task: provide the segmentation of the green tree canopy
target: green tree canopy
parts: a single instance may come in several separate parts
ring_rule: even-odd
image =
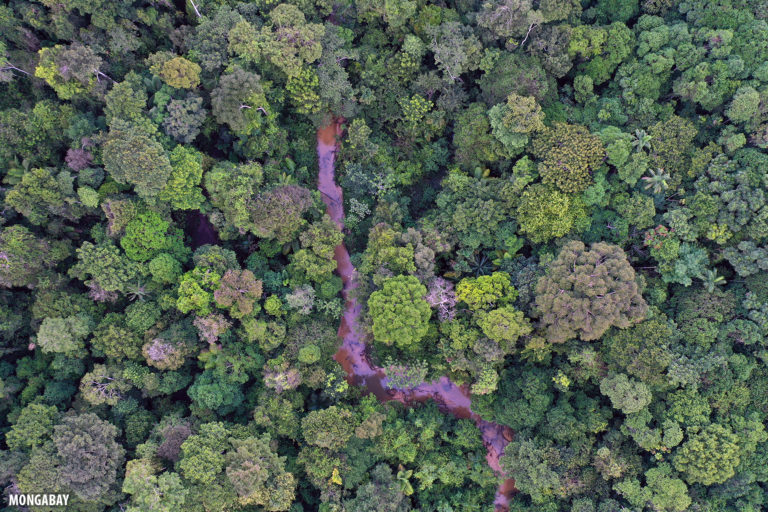
[[[231,439],[232,449],[226,454],[226,475],[238,494],[240,503],[244,505],[258,505],[269,511],[285,511],[289,509],[293,501],[297,482],[292,473],[285,471],[285,457],[279,457],[271,447],[268,436],[262,437],[250,437],[243,440]]]
[[[715,483],[722,483],[734,475],[736,467],[740,461],[739,439],[728,427],[718,424],[709,424],[699,431],[690,432],[687,440],[676,451],[674,457],[674,467],[683,474],[690,484],[699,483],[706,485],[711,485]]]
[[[523,191],[522,198],[516,212],[521,231],[534,243],[546,242],[552,239],[564,236],[582,226],[586,218],[586,209],[583,201],[579,197],[563,193],[551,187],[541,184],[535,184],[528,187]]]
[[[600,166],[605,155],[605,150],[599,137],[590,133],[588,129],[582,126],[556,122],[552,126],[544,129],[533,139],[533,153],[540,160],[539,170],[543,183],[555,185],[559,190],[568,193],[578,193],[586,189],[592,182],[591,174]]]
[[[373,331],[375,340],[386,345],[394,345],[401,349],[417,349],[419,341],[426,335],[428,328],[428,322],[432,312],[430,306],[423,297],[427,294],[426,288],[414,276],[398,276],[384,280],[380,290],[373,292],[368,300],[368,306],[373,322]]]
[[[540,278],[536,286],[536,307],[540,315],[540,322],[546,330],[549,342],[561,343],[577,336],[584,340],[597,340],[612,326],[626,328],[646,317],[647,305],[640,293],[634,271],[620,247],[602,242],[593,244],[589,250],[581,241],[571,241],[564,246],[558,256],[550,265],[546,275]]]
[[[133,129],[111,131],[103,150],[103,157],[105,168],[112,178],[119,183],[133,185],[138,195],[143,198],[149,200],[158,195],[166,185],[173,170],[168,156],[159,143]]]

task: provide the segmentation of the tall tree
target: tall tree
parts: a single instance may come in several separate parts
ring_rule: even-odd
[[[540,278],[536,286],[536,307],[539,313],[541,325],[546,329],[548,339],[558,344],[578,336],[586,341],[598,339],[612,326],[626,328],[644,319],[648,307],[640,292],[634,271],[620,247],[604,243],[593,244],[589,250],[581,241],[571,241],[564,246],[558,256],[550,265],[546,275]]]
[[[418,350],[418,343],[426,334],[428,330],[428,321],[432,312],[430,306],[423,298],[426,294],[426,289],[414,276],[397,276],[384,281],[381,289],[373,292],[368,300],[368,306],[373,322],[373,331],[375,340],[386,345],[395,345],[400,349]]]

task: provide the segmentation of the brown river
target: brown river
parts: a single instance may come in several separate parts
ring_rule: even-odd
[[[338,333],[342,343],[334,357],[347,373],[350,383],[364,386],[381,401],[396,400],[407,405],[431,399],[435,400],[441,409],[459,418],[472,419],[480,430],[487,450],[486,458],[491,468],[503,475],[499,460],[507,443],[513,438],[513,432],[507,427],[483,420],[471,410],[471,398],[467,388],[456,386],[448,377],[441,377],[436,381],[405,389],[388,389],[385,385],[386,376],[383,369],[372,365],[366,354],[365,336],[359,328],[358,323],[361,307],[350,292],[357,286],[357,274],[344,243],[335,248],[335,259],[337,263],[337,271],[343,282],[342,294],[346,302]],[[317,147],[319,162],[318,189],[322,194],[329,215],[340,228],[344,229],[343,191],[335,182],[334,159],[342,129],[339,121],[318,131],[318,143]],[[510,478],[503,481],[498,489],[494,503],[497,511],[506,511],[510,497],[515,491],[514,480]]]

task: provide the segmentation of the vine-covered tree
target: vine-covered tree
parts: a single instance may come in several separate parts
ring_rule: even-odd
[[[533,141],[533,153],[540,161],[538,169],[544,183],[554,185],[560,190],[567,193],[578,193],[583,191],[592,183],[592,175],[602,163],[605,154],[605,150],[599,137],[590,133],[585,127],[557,122],[551,127],[545,128]]]
[[[572,241],[563,246],[558,256],[550,265],[545,276],[541,277],[536,286],[536,306],[542,327],[546,330],[548,340],[558,344],[577,337],[586,341],[598,339],[612,326],[626,328],[644,319],[647,311],[647,304],[640,293],[634,270],[620,247],[602,242],[594,244],[588,249],[582,242]]]

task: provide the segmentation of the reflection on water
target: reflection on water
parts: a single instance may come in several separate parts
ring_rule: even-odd
[[[335,248],[334,258],[337,263],[337,271],[343,282],[342,294],[346,302],[338,333],[342,343],[334,357],[347,373],[350,383],[364,386],[381,401],[396,400],[407,405],[431,399],[435,400],[441,408],[459,418],[473,419],[481,432],[487,451],[486,459],[491,468],[501,473],[499,459],[507,443],[512,439],[513,433],[508,427],[483,420],[471,410],[471,398],[467,388],[457,386],[444,376],[433,382],[406,389],[387,389],[384,370],[371,364],[366,354],[365,338],[358,325],[361,307],[350,293],[357,285],[356,272],[344,243]],[[344,229],[343,191],[334,181],[334,158],[337,147],[337,137],[341,135],[341,119],[317,132],[318,143],[317,147],[319,162],[318,189],[321,193],[329,215],[340,228]],[[507,479],[499,486],[495,502],[497,510],[506,510],[510,496],[515,492],[514,479]]]

